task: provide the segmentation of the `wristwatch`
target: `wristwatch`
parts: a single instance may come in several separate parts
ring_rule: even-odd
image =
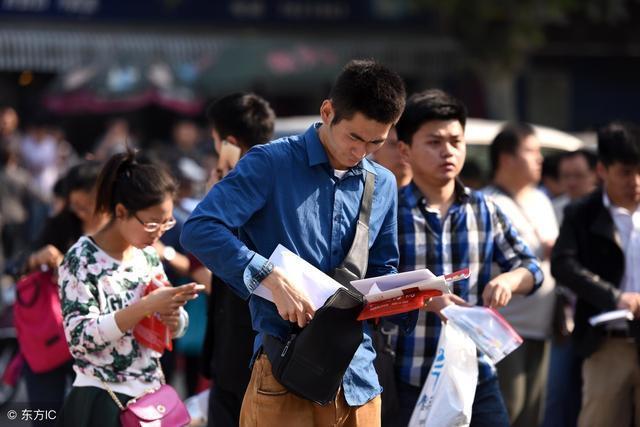
[[[170,262],[175,259],[176,255],[176,251],[173,247],[169,246],[165,246],[162,252],[162,258],[167,261]]]

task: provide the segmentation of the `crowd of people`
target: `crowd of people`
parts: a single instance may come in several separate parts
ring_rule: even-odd
[[[45,372],[33,371],[25,354],[23,372],[31,405],[56,408],[59,426],[118,426],[122,403],[172,381],[176,369],[186,369],[186,397],[208,389],[208,426],[273,425],[407,426],[431,368],[448,304],[497,308],[523,339],[523,344],[495,366],[485,355],[478,354],[478,375],[470,422],[471,426],[573,426],[640,425],[640,355],[640,135],[632,123],[612,122],[599,130],[597,152],[584,149],[544,158],[534,127],[524,123],[506,123],[489,147],[491,177],[481,189],[460,178],[466,159],[465,128],[468,114],[464,103],[439,88],[406,95],[403,80],[395,72],[373,61],[351,61],[342,71],[320,109],[320,120],[305,132],[273,141],[275,114],[266,100],[252,93],[237,93],[217,99],[205,112],[211,136],[205,144],[196,123],[184,120],[175,123],[171,144],[154,145],[138,152],[123,120],[114,120],[90,154],[82,160],[59,133],[35,124],[22,136],[14,109],[0,109],[0,134],[2,159],[0,201],[3,270],[17,277],[45,269],[57,272],[64,329],[70,352],[70,360]],[[318,405],[280,382],[266,341],[291,342],[314,317],[317,307],[287,273],[268,260],[279,243],[336,280],[357,234],[369,176],[373,181],[364,253],[364,271],[350,270],[357,279],[427,268],[438,276],[469,267],[469,278],[456,282],[451,293],[429,299],[422,309],[384,319],[381,326],[362,322],[362,338],[330,405]],[[176,340],[174,352],[158,352],[141,345],[131,330],[144,318],[155,312]],[[618,309],[629,309],[633,318],[592,326],[589,317]],[[253,295],[259,285],[271,291],[274,303]],[[174,285],[150,291],[146,288],[153,277]],[[376,351],[390,357],[390,364],[382,364]]]

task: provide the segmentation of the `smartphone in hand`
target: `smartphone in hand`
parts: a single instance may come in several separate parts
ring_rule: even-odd
[[[189,284],[184,284],[177,287],[180,288],[184,288],[186,292],[192,292],[196,293],[204,291],[206,288],[206,286],[202,284],[195,283],[195,288],[194,290],[189,289],[194,283],[187,283]]]

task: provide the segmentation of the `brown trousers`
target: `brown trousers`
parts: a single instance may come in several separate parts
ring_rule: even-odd
[[[640,366],[636,346],[633,340],[622,338],[606,338],[598,350],[585,360],[583,366],[583,386],[582,407],[579,415],[578,426],[585,427],[630,426],[633,413],[636,427],[640,427]]]
[[[240,427],[270,426],[287,427],[313,426],[318,427],[338,426],[351,427],[381,427],[381,397],[377,396],[362,406],[356,407],[350,407],[345,400],[342,388],[333,402],[323,406],[316,404],[292,394],[286,389],[273,377],[270,363],[265,354],[261,354],[254,364],[250,381],[245,394],[240,415]]]

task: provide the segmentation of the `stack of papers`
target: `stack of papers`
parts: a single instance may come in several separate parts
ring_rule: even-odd
[[[589,318],[589,322],[593,327],[603,324],[621,320],[633,320],[634,318],[633,314],[630,310],[626,309],[619,310],[609,311],[599,315],[593,316]]]
[[[365,296],[366,304],[358,319],[363,320],[393,315],[408,312],[423,307],[426,299],[451,292],[450,286],[452,282],[470,277],[468,268],[447,275],[435,276],[429,269],[424,269],[392,275],[376,277],[351,282],[351,284]]]
[[[282,269],[286,274],[289,280],[301,290],[305,292],[309,298],[314,310],[320,308],[342,285],[294,253],[290,251],[282,245],[278,245],[268,260],[275,266]],[[273,302],[273,297],[271,292],[260,284],[253,294]]]
[[[469,268],[446,275],[435,276],[430,270],[424,269],[392,275],[382,276],[353,281],[351,285],[363,294],[366,304],[358,319],[362,320],[377,317],[382,317],[406,312],[423,307],[425,299],[451,292],[450,283],[469,277]],[[281,268],[292,282],[308,296],[314,309],[320,308],[342,285],[282,245],[278,245],[269,259],[275,266]],[[273,295],[261,284],[253,294],[273,302]]]

